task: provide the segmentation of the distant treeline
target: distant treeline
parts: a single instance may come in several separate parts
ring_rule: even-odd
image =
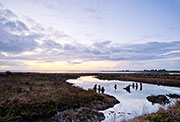
[[[149,70],[146,69],[142,70],[110,70],[108,71],[104,70],[99,72],[167,72],[176,73],[180,73],[180,71],[178,70],[173,70],[159,69],[151,69]]]

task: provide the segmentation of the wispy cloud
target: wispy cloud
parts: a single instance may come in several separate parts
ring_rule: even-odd
[[[180,41],[164,42],[160,42],[156,41],[152,42],[137,44],[128,44],[124,45],[107,40],[105,41],[96,41],[90,45],[85,45],[77,41],[74,41],[70,35],[66,34],[62,31],[58,31],[52,28],[44,28],[39,24],[38,24],[32,19],[27,17],[28,22],[24,22],[19,20],[18,16],[11,11],[2,7],[0,10],[0,65],[5,66],[5,65],[10,66],[18,66],[17,64],[23,61],[52,62],[59,61],[63,61],[67,62],[72,65],[77,65],[82,64],[87,61],[125,61],[134,62],[137,64],[131,63],[135,66],[140,65],[139,62],[145,62],[149,61],[154,62],[151,60],[167,60],[171,59],[180,58]],[[96,14],[96,9],[93,10],[86,8],[86,12],[88,12],[92,14]],[[153,38],[153,36],[146,36],[145,38]],[[30,26],[26,23],[30,23],[33,26]],[[161,63],[157,61],[153,64]],[[177,65],[177,61],[175,60],[175,61]],[[153,35],[158,36],[160,35]]]
[[[19,53],[25,51],[30,51],[36,48],[38,44],[37,44],[35,40],[38,37],[34,34],[30,34],[28,31],[28,27],[22,22],[17,20],[16,17],[17,17],[14,13],[7,9],[0,9],[0,34],[0,51],[7,52],[15,53]]]

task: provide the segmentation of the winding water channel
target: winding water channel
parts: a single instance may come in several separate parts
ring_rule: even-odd
[[[118,122],[124,120],[130,119],[143,114],[146,113],[150,113],[155,112],[161,107],[166,109],[168,105],[174,104],[173,103],[177,100],[168,98],[171,102],[168,104],[162,105],[158,104],[154,104],[150,102],[146,99],[147,96],[163,94],[162,95],[177,93],[175,94],[180,94],[180,88],[164,86],[161,86],[143,83],[139,83],[127,81],[109,80],[100,80],[96,78],[93,76],[83,76],[79,78],[71,80],[71,79],[66,81],[72,83],[76,86],[83,87],[81,88],[85,89],[94,88],[92,87],[96,84],[101,86],[105,88],[105,93],[113,96],[117,98],[120,102],[121,103],[117,104],[113,107],[106,110],[100,112],[104,112],[105,118],[104,122],[110,122],[110,121],[114,122]],[[114,88],[115,84],[117,85],[117,89]]]

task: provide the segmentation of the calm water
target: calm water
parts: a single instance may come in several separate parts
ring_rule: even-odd
[[[161,94],[165,95],[171,93],[175,93],[180,94],[180,88],[171,87],[163,86],[152,85],[144,83],[141,86],[140,83],[137,83],[137,88],[135,82],[127,82],[123,81],[111,80],[100,80],[92,76],[84,76],[74,80],[67,80],[69,81],[67,82],[74,83],[75,86],[79,86],[85,89],[93,88],[95,84],[99,85],[105,88],[105,93],[116,97],[120,102],[121,103],[117,104],[112,108],[102,111],[100,112],[103,112],[106,118],[103,122],[110,122],[110,121],[114,122],[118,122],[124,120],[130,119],[143,114],[144,113],[150,113],[155,112],[161,107],[166,109],[168,105],[153,104],[146,99],[147,96],[153,95],[157,95]],[[126,90],[122,88],[124,88],[128,86],[129,85],[131,85],[130,89]],[[171,101],[170,105],[174,103],[176,99],[170,99]],[[117,84],[117,88],[115,91],[114,86],[116,84]],[[132,86],[133,83],[135,84],[135,87]]]

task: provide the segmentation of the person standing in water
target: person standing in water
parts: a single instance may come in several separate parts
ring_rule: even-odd
[[[100,93],[101,89],[100,85],[98,85],[98,93]]]
[[[117,88],[117,84],[115,84],[114,87],[115,91]]]
[[[97,84],[95,84],[93,88],[94,91],[97,92]]]
[[[132,85],[132,86],[134,90],[135,85],[134,82]]]
[[[140,92],[142,89],[142,83],[140,83]]]
[[[102,87],[101,92],[104,94],[105,89],[106,88]]]
[[[138,88],[138,83],[136,83],[136,91]]]

